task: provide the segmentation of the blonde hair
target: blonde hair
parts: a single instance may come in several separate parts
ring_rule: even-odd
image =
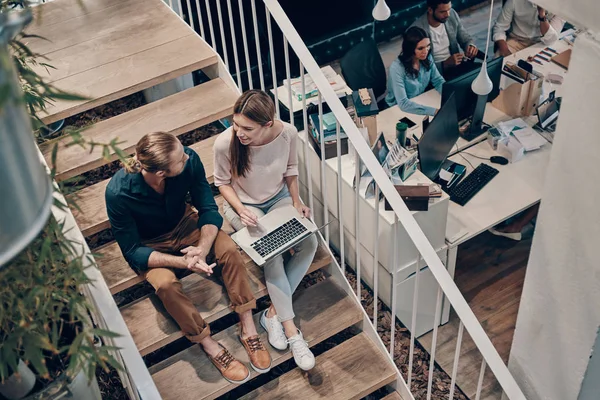
[[[263,91],[257,90],[250,90],[243,93],[238,99],[234,105],[233,110],[233,114],[240,114],[257,123],[263,126],[275,119],[275,104],[269,95]],[[250,149],[246,146],[242,144],[234,132],[230,145],[230,156],[232,167],[232,175],[235,177],[244,177],[250,169]]]
[[[145,169],[148,172],[168,171],[170,163],[170,154],[177,149],[178,144],[180,144],[179,140],[172,134],[163,132],[155,132],[144,135],[139,141],[136,146],[134,156],[125,160],[122,164],[127,173],[138,173]]]

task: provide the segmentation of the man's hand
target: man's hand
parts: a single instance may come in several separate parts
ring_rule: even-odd
[[[206,251],[200,247],[196,246],[189,246],[180,251],[183,254],[187,257],[192,257],[197,256],[202,257],[206,257],[207,255]]]
[[[244,225],[253,227],[257,226],[258,222],[258,218],[253,212],[248,209],[244,207],[238,214],[240,216],[241,220]]]
[[[216,262],[209,265],[206,262],[205,258],[200,256],[184,256],[188,262],[188,269],[193,272],[200,273],[206,273],[208,277],[213,274],[213,269],[216,265]]]
[[[504,40],[500,40],[495,43],[497,43],[498,51],[499,52],[501,56],[506,57],[512,54],[509,48],[508,47],[507,42]]]
[[[311,214],[311,209],[300,202],[297,203],[294,203],[294,206],[300,214],[304,217],[310,218]]]
[[[541,7],[538,6],[537,8],[538,10],[538,14],[540,18],[545,18],[547,14],[546,13],[545,9]]]
[[[443,62],[444,66],[451,67],[455,67],[461,64],[462,61],[464,57],[464,53],[457,53],[452,55],[447,59]]]
[[[473,59],[477,56],[478,52],[478,51],[477,47],[473,45],[469,45],[466,50],[466,57],[472,59]]]

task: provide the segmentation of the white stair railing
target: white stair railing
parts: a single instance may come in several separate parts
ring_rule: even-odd
[[[446,298],[454,309],[460,320],[449,399],[454,395],[460,350],[464,328],[468,332],[483,358],[477,388],[477,398],[480,394],[485,372],[488,366],[509,399],[525,399],[523,394],[429,241],[395,189],[353,121],[277,0],[263,0],[269,61],[269,69],[274,89],[278,84],[275,55],[283,53],[285,61],[285,74],[288,79],[288,90],[290,94],[290,72],[289,46],[300,61],[300,75],[303,83],[302,90],[305,95],[304,79],[306,71],[318,88],[318,103],[319,121],[322,128],[322,106],[325,101],[337,119],[337,179],[338,201],[334,206],[338,212],[340,227],[340,252],[344,261],[344,228],[355,223],[356,272],[357,276],[356,293],[360,297],[361,277],[359,222],[358,206],[360,197],[357,184],[355,191],[355,212],[353,221],[344,220],[343,211],[341,162],[341,152],[339,136],[340,126],[344,130],[356,152],[357,159],[355,165],[358,172],[360,162],[366,167],[375,181],[376,193],[381,192],[394,212],[393,239],[397,240],[398,229],[403,228],[418,251],[411,323],[411,337],[407,379],[409,388],[413,377],[415,333],[421,260],[428,266],[439,286],[436,304],[427,393],[427,400],[431,397],[437,338],[437,329],[442,311],[442,298]],[[222,43],[221,54],[229,68],[227,49],[233,47],[234,57],[237,53],[237,35],[229,12],[230,21],[222,21],[221,1],[217,0],[217,11]],[[240,28],[243,33],[253,32],[256,46],[256,55],[261,89],[265,90],[265,79],[261,55],[261,37],[256,0],[250,0],[247,6],[251,8],[253,26]],[[323,137],[321,133],[321,182],[324,222],[329,219],[329,209],[325,171],[328,167],[325,162]],[[307,138],[304,145],[309,204],[313,210],[312,172],[308,156],[311,151]],[[243,82],[236,55],[235,71],[240,88],[253,87],[250,60],[246,57],[247,82]],[[396,267],[399,255],[394,252],[392,274],[393,289],[391,295],[392,321],[396,318]],[[377,299],[378,291],[379,256],[377,244],[374,248],[374,293]],[[277,53],[273,38],[281,31],[284,47]],[[306,102],[303,95],[302,106],[304,131],[309,132],[306,109]],[[395,347],[395,323],[391,323],[390,353]],[[375,230],[371,236],[378,240],[378,213],[379,207],[375,207]],[[207,9],[201,10],[201,14],[207,15],[212,28],[210,2],[205,1]],[[228,22],[232,36],[229,43],[224,34],[224,27]],[[244,54],[249,54],[247,38],[243,38]],[[273,91],[279,116],[278,90]],[[377,324],[377,309],[375,305],[372,324]],[[211,31],[211,42],[216,50],[214,35]],[[275,32],[271,19],[275,21],[279,32]],[[230,0],[225,0],[229,11],[231,4]],[[238,7],[244,7],[243,1],[238,1]],[[329,242],[329,230],[324,235]],[[293,122],[293,108],[289,119]],[[241,18],[241,24],[245,26],[245,21]],[[244,10],[238,10],[243,16]],[[291,103],[291,94],[287,100]],[[188,8],[188,13],[195,11]]]

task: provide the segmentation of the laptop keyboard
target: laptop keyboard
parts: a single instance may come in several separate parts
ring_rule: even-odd
[[[277,228],[251,244],[251,246],[261,257],[265,258],[279,248],[285,245],[309,230],[295,218],[293,218]]]

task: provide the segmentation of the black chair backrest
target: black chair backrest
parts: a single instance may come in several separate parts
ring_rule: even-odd
[[[386,71],[380,54],[375,41],[371,39],[367,39],[358,44],[349,51],[341,60],[340,64],[343,77],[349,87],[353,90],[357,90],[361,88],[372,88],[377,98],[384,94],[386,90]]]

